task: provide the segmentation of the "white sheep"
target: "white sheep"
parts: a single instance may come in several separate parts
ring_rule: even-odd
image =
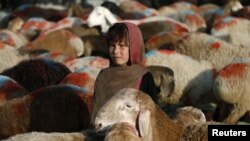
[[[0,49],[0,72],[4,71],[6,69],[10,68],[14,66],[20,62],[24,60],[26,60],[30,58],[29,54],[23,54],[18,50],[14,48],[10,47],[6,47],[5,49]]]
[[[64,63],[72,72],[74,72],[84,67],[95,67],[101,69],[106,68],[108,67],[110,62],[109,61],[107,58],[105,58],[98,56],[85,56],[87,57],[82,57],[69,60]]]
[[[15,135],[1,141],[103,141],[103,137],[100,136],[93,131],[88,129],[87,129],[80,132],[54,132],[50,133],[42,132],[35,131],[26,133],[20,134]]]
[[[190,31],[189,30],[187,26],[176,21],[170,18],[162,16],[154,16],[142,19],[136,20],[122,20],[118,17],[115,16],[111,11],[106,8],[102,6],[98,6],[93,9],[93,10],[89,15],[88,20],[87,18],[87,23],[89,27],[100,26],[103,33],[106,33],[110,26],[117,22],[123,22],[121,21],[131,22],[137,25],[144,23],[156,21],[167,21],[170,23],[172,23],[184,28],[188,31]]]
[[[16,48],[18,48],[28,43],[28,39],[22,34],[18,32],[13,31],[6,29],[2,29],[4,30],[0,30],[0,41]]]
[[[18,134],[7,139],[1,141],[84,141],[84,135],[81,133],[64,133],[56,132],[52,133],[38,132],[30,132],[28,133]]]
[[[150,97],[150,96],[141,91],[131,88],[125,88],[121,90],[108,101],[105,104],[100,110],[97,115],[94,121],[94,125],[97,132],[102,132],[107,130],[116,123],[121,122],[125,122],[130,124],[135,127],[138,127],[139,134],[143,141],[165,141],[167,140],[176,141],[182,136],[183,128],[178,124],[172,121],[165,112],[156,105]]]
[[[226,17],[217,21],[213,26],[211,30],[211,35],[226,41],[230,43],[235,45],[242,46],[250,50],[250,40],[249,42],[250,34],[250,22],[248,19],[233,17]]]
[[[133,1],[125,1],[120,3],[119,6],[120,8],[126,12],[137,12],[143,14],[148,17],[156,16],[160,14],[159,13],[158,10],[157,10],[153,8],[151,8],[141,3],[142,2],[135,1],[131,0]]]
[[[226,104],[226,107],[219,107],[221,112],[220,117],[221,118],[226,118],[222,121],[229,124],[236,124],[241,117],[247,112],[250,111],[250,107],[249,100],[250,102],[250,97],[249,93],[250,89],[249,84],[250,86],[250,64],[244,63],[238,63],[234,64],[230,64],[226,66],[222,69],[218,71],[217,76],[214,83],[214,92],[216,96]],[[229,105],[232,105],[232,109],[230,109],[230,111],[229,115],[223,115],[229,113],[224,113],[224,111],[227,112],[225,108],[228,108]]]
[[[164,66],[169,68],[173,70],[174,74],[174,78],[175,86],[174,91],[170,95],[163,97],[159,97],[164,101],[169,104],[176,104],[176,103],[194,106],[194,107],[199,106],[206,104],[210,101],[214,101],[213,96],[211,93],[212,89],[212,85],[214,80],[214,69],[211,63],[205,60],[199,61],[195,60],[188,56],[179,53],[174,51],[164,50],[153,50],[145,54],[145,63],[144,61],[145,66],[150,66],[155,65]]]
[[[241,47],[232,45],[232,44],[226,42],[211,35],[205,33],[201,33],[195,32],[197,33],[190,33],[185,35],[179,42],[175,44],[175,49],[176,51],[189,56],[195,59],[200,60],[205,60],[209,61],[213,64],[216,69],[222,69],[225,65],[230,64],[230,63],[240,59],[249,58],[249,54],[247,50]]]

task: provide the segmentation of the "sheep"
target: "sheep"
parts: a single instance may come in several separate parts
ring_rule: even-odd
[[[57,85],[45,87],[28,94],[22,97],[7,101],[5,104],[0,107],[0,136],[4,136],[7,137],[22,133],[34,131],[45,132],[74,132],[83,130],[88,128],[90,121],[90,105],[86,101],[85,96],[89,97],[85,90],[78,87],[74,85],[64,85],[60,84],[62,85]]]
[[[147,7],[147,6],[137,1],[123,1],[125,2],[121,2],[119,5],[119,6],[123,11],[128,12],[138,12],[143,14],[147,16],[147,17],[158,16],[159,14],[159,13],[156,9]]]
[[[195,60],[188,56],[179,53],[175,51],[163,50],[153,50],[145,54],[144,65],[147,66],[158,65],[167,67],[173,70],[174,74],[174,80],[175,86],[173,92],[169,95],[162,98],[160,94],[159,100],[160,99],[168,104],[173,104],[188,105],[201,108],[200,106],[216,100],[212,94],[212,87],[214,79],[215,74],[215,70],[213,66],[210,62],[204,60],[200,61]]]
[[[146,15],[142,13],[138,12],[130,12],[132,11],[126,12],[119,7],[116,3],[109,1],[105,1],[100,5],[107,8],[108,9],[114,14],[118,16],[122,19],[139,19],[146,18]]]
[[[89,35],[81,37],[82,40],[84,44],[84,52],[82,56],[98,56],[107,58],[109,57],[107,44],[105,40],[105,36],[101,35]]]
[[[66,66],[60,63],[54,62],[50,60],[44,59],[32,59],[28,60],[25,60],[20,62],[11,68],[7,69],[0,73],[2,75],[8,76],[9,77],[16,81],[30,92],[37,89],[50,85],[53,85],[59,83],[65,76],[71,72]]]
[[[55,25],[48,29],[43,32],[42,33],[40,36],[46,35],[54,31],[63,29],[72,27],[77,26],[81,26],[87,23],[86,22],[86,21],[80,18],[76,17],[66,17],[57,22],[56,23]]]
[[[159,66],[147,66],[147,67],[153,76],[154,81],[156,86],[159,88],[160,92],[158,95],[160,95],[162,97],[166,97],[172,93],[174,89],[175,85],[174,78],[174,74],[173,70],[167,67]],[[159,106],[164,106],[165,104],[165,102],[160,99],[158,101]]]
[[[177,124],[172,121],[152,100],[149,96],[141,91],[137,90],[133,88],[124,88],[118,92],[105,103],[96,116],[93,124],[97,132],[102,132],[109,128],[113,125],[118,122],[126,122],[134,126],[138,126],[139,134],[143,141],[164,141],[168,140],[175,141],[179,139],[182,135],[183,129]]]
[[[61,10],[50,8],[44,8],[33,5],[25,5],[27,6],[19,7],[11,11],[11,15],[14,17],[19,17],[23,19],[29,19],[31,17],[40,17],[50,21],[58,21],[70,15],[69,11],[65,10]]]
[[[18,48],[22,46],[23,46],[28,43],[28,39],[23,35],[21,33],[12,31],[7,29],[2,29],[4,30],[0,30],[0,37],[1,35],[0,41],[16,48]]]
[[[72,72],[78,71],[77,70],[87,66],[87,67],[91,66],[89,67],[95,67],[101,69],[109,67],[109,59],[97,56],[88,56],[84,57],[78,58],[72,60],[66,61],[65,64]]]
[[[181,107],[176,110],[175,114],[171,119],[178,124],[181,124],[182,127],[185,128],[192,124],[194,124],[200,122],[206,122],[206,118],[204,113],[199,109],[191,106],[183,106],[185,107]]]
[[[159,21],[153,21],[139,24],[138,26],[139,28],[142,32],[142,36],[144,41],[147,41],[149,38],[158,33],[165,32],[169,32],[174,31],[182,33],[185,32],[183,33],[190,31],[190,30],[187,26],[182,24],[182,23],[172,20],[167,20],[163,21],[161,20]],[[156,28],[153,28],[154,27]]]
[[[9,30],[13,32],[18,32],[22,27],[24,23],[24,20],[19,17],[12,19],[8,24],[7,30]]]
[[[58,62],[63,64],[71,60],[76,59],[76,58],[66,55],[62,53],[56,52],[47,52],[43,53],[39,55],[38,55],[32,59],[39,59],[37,58],[52,60],[50,61]]]
[[[42,34],[42,32],[51,28],[55,26],[56,24],[55,22],[51,22],[46,20],[42,18],[36,17],[32,17],[34,18],[29,18],[28,20],[23,23],[22,27],[20,27],[18,31],[25,36],[28,40],[28,41],[32,41],[38,37],[41,32]]]
[[[62,81],[59,82],[59,84],[73,84],[78,86],[86,90],[89,94],[93,94],[94,90],[94,84],[97,77],[101,69],[93,67],[88,67],[86,66],[79,69],[74,72],[70,73],[66,76],[64,77]]]
[[[27,94],[28,92],[28,90],[26,89],[14,80],[9,77],[2,75],[0,75],[0,106],[8,100],[20,97]]]
[[[225,123],[232,124],[236,124],[241,117],[247,112],[250,110],[249,101],[250,101],[250,97],[248,93],[249,91],[250,65],[247,63],[236,63],[234,64],[230,64],[226,66],[222,69],[217,72],[217,74],[216,78],[214,82],[213,89],[216,96],[226,104],[226,107],[219,107],[219,110],[222,111],[219,118]],[[230,113],[223,113],[223,111],[227,110],[228,106],[232,105],[232,109],[230,109]]]
[[[12,67],[19,63],[21,61],[30,59],[30,55],[28,54],[23,54],[18,50],[12,47],[7,47],[4,49],[0,49],[0,57],[1,55],[0,64],[0,72],[4,71],[4,70]]]
[[[122,123],[115,123],[108,132],[107,135],[105,135],[104,141],[142,141],[142,139],[140,138],[136,128],[128,123],[124,122],[120,122]]]
[[[189,27],[190,31],[204,31],[206,28],[206,22],[204,18],[198,13],[199,10],[197,6],[194,5],[187,2],[177,2],[173,4],[161,7],[158,11],[162,15],[170,17],[185,24]]]
[[[70,31],[79,37],[83,38],[81,37],[92,36],[90,35],[94,36],[101,35],[101,31],[98,30],[101,30],[96,27],[88,27],[88,25],[86,24],[82,24],[80,25],[76,25],[71,27],[65,28]]]
[[[211,125],[224,125],[224,124],[220,122],[210,121],[208,122],[199,122],[192,124],[191,124],[185,128],[183,135],[179,140],[180,141],[208,141],[208,126]]]
[[[178,52],[189,56],[197,60],[206,60],[212,63],[217,70],[221,69],[226,65],[231,63],[241,58],[243,59],[245,58],[249,58],[249,54],[247,50],[247,49],[238,46],[234,46],[224,41],[205,33],[199,33],[195,32],[197,33],[190,33],[185,35],[184,37],[174,44],[174,49]]]
[[[84,7],[83,5],[80,5],[76,3],[72,3],[69,7],[70,10],[71,8],[72,15],[71,13],[71,17],[78,17],[83,19],[86,20],[88,16],[93,9],[93,7],[91,6]]]
[[[188,27],[185,25],[170,18],[162,16],[155,16],[137,20],[122,20],[117,18],[106,8],[102,6],[96,6],[90,14],[87,20],[87,23],[89,27],[100,26],[101,28],[102,33],[106,33],[110,26],[117,22],[121,22],[125,21],[127,22],[131,22],[137,25],[144,23],[156,21],[164,21],[168,23],[169,25],[167,26],[170,26],[177,27],[175,28],[179,30],[177,31],[189,31]],[[152,24],[151,27],[149,28],[152,28]],[[143,33],[143,30],[142,31]]]
[[[226,17],[221,19],[216,22],[211,30],[211,35],[226,41],[230,43],[235,45],[242,46],[250,50],[250,46],[249,38],[250,21],[247,19],[232,17]]]
[[[71,32],[65,29],[60,29],[62,30],[56,30],[45,35],[41,35],[33,41],[26,45],[25,47],[29,49],[46,49],[52,52],[59,52],[63,53],[72,57],[77,57],[81,56],[84,52],[84,49],[83,42],[79,37],[75,35]]]
[[[240,9],[236,11],[234,11],[230,14],[234,17],[243,18],[250,20],[250,6],[245,6]]]
[[[131,124],[124,122],[120,122],[113,124],[110,130],[106,133],[104,141],[127,141],[125,140],[134,141],[139,141],[143,140],[139,137],[139,134],[135,126],[132,126]],[[184,130],[187,126],[189,129],[191,125],[195,124],[199,124],[206,121],[204,113],[199,109],[189,106],[187,107],[183,107],[178,109],[176,113],[175,117],[172,118],[175,123],[176,121],[176,124],[181,124],[182,128],[184,128]]]
[[[81,133],[76,132],[70,133],[60,133],[58,132],[54,133],[36,132],[35,131],[33,132],[25,133],[16,135],[3,140],[1,141],[85,141],[84,139],[84,135]]]
[[[199,14],[197,12],[190,10],[182,10],[180,13],[180,19],[177,21],[181,21],[180,22],[185,24],[189,27],[190,31],[191,32],[198,31],[202,31],[202,32],[206,31],[207,26],[206,23],[205,19]]]
[[[184,37],[186,33],[184,31],[184,33],[173,31],[169,31],[165,32],[161,32],[157,34],[150,37],[145,43],[145,52],[148,52],[155,49],[166,49],[170,50],[173,49],[173,45],[179,40]]]
[[[33,131],[31,132],[20,134],[18,134],[9,138],[1,141],[103,141],[103,137],[99,135],[93,131],[88,129],[87,129],[80,132],[63,132],[65,133],[57,132],[49,133]]]

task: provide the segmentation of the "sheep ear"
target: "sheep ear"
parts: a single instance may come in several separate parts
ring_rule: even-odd
[[[138,122],[139,133],[141,137],[146,136],[149,134],[150,126],[150,113],[148,110],[144,112],[141,112],[139,113]]]

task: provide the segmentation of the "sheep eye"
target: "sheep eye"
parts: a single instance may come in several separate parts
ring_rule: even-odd
[[[127,108],[132,108],[132,105],[128,103],[126,105]]]

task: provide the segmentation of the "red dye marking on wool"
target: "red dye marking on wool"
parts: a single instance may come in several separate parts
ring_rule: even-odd
[[[51,52],[51,56],[54,58],[61,55],[61,53],[59,52],[53,52],[52,54]]]
[[[219,74],[219,76],[227,78],[232,77],[238,77],[243,78],[246,70],[247,64],[231,64],[225,67],[220,71],[219,72],[218,76]]]
[[[67,66],[71,66],[75,64],[77,61],[76,59],[70,59],[69,61],[65,61],[65,65]]]
[[[211,48],[216,49],[220,48],[221,44],[218,42],[214,42],[211,44]]]
[[[236,20],[232,20],[228,22],[223,22],[223,20],[218,22],[214,25],[214,28],[216,31],[221,30],[221,29],[226,27],[235,25],[237,22]]]
[[[203,25],[204,24],[204,20],[197,16],[198,15],[190,14],[192,15],[188,15],[187,14],[186,19],[188,19],[189,22],[190,20],[190,22],[195,24],[198,25]]]
[[[5,35],[2,35],[6,37],[5,40],[1,40],[1,39],[0,37],[0,42],[4,43],[11,46],[15,47],[15,43],[13,39],[12,40],[11,35],[4,33],[3,34]]]
[[[72,73],[72,75],[71,73],[67,79],[69,79],[65,81],[67,82],[71,82],[69,83],[79,86],[84,86],[82,87],[86,86],[86,85],[88,82],[90,78],[88,74],[86,73],[80,73],[82,74],[76,73],[77,74]]]
[[[109,61],[105,59],[98,57],[94,58],[96,59],[90,61],[89,64],[90,66],[94,66],[98,68],[105,68],[109,66]]]
[[[10,93],[19,89],[21,89],[21,86],[10,81],[9,81],[5,82],[5,83],[2,87],[1,85],[1,90],[0,91],[3,91],[7,93]]]
[[[188,32],[188,29],[185,27],[179,24],[174,24],[174,29],[175,27],[176,31],[181,32]]]
[[[4,49],[5,48],[5,44],[0,40],[0,49]]]
[[[47,25],[50,25],[45,21],[41,21],[43,22],[37,21],[29,21],[23,25],[22,28],[22,29],[27,30],[34,28],[35,29],[45,30],[47,27]]]

